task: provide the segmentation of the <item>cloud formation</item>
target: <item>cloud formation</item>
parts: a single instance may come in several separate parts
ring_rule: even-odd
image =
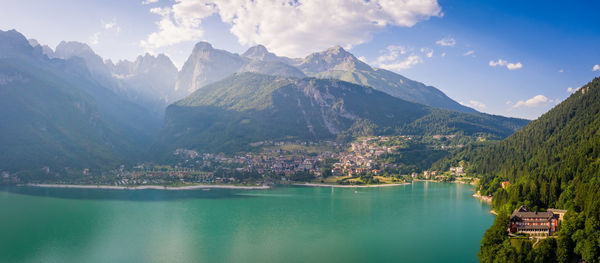
[[[492,61],[494,60],[489,61],[489,66],[493,67],[500,66],[505,66],[508,68],[506,69],[513,70],[520,69],[524,66],[519,62],[515,63],[511,63],[507,61],[502,59],[498,59],[497,61]]]
[[[91,45],[97,45],[99,42],[99,40],[101,32],[98,32],[94,33],[91,37],[90,35],[89,41]]]
[[[592,71],[600,71],[600,65],[597,64],[593,66]]]
[[[161,16],[157,30],[140,43],[149,50],[191,40],[199,40],[203,33],[201,26],[201,20],[217,13],[222,21],[231,25],[230,30],[242,45],[250,45],[261,44],[278,54],[297,57],[336,45],[340,45],[347,48],[369,41],[374,33],[388,26],[399,26],[410,27],[433,16],[442,16],[442,11],[436,0],[403,0],[399,1],[387,0],[300,0],[296,1],[278,0],[176,0],[172,6],[161,8],[152,12]]]
[[[549,99],[545,96],[540,94],[533,97],[527,100],[523,101],[522,100],[517,102],[513,107],[514,108],[525,107],[532,108],[536,107],[545,106],[547,105],[556,102],[553,100]]]
[[[428,48],[421,48],[420,51],[425,54],[426,57],[428,58],[432,58],[434,53],[434,51],[432,49]]]
[[[424,63],[424,58],[432,58],[435,50],[428,48],[421,48],[417,50],[399,45],[392,45],[383,50],[383,54],[378,57],[374,63],[376,65],[381,68],[389,70],[398,71],[407,69],[411,68],[415,65],[419,64]]]
[[[474,108],[478,110],[485,110],[487,107],[487,105],[481,102],[474,100],[470,100],[469,103],[466,103],[460,102],[461,105]]]
[[[462,55],[465,56],[473,56],[474,58],[475,54],[474,56],[475,51],[474,50],[470,50],[466,52]]]
[[[120,33],[121,29],[118,25],[115,19],[109,22],[104,22],[104,20],[101,20],[101,23],[102,27],[101,31],[96,32],[89,37],[89,43],[92,45],[96,45],[100,43],[101,36],[102,37],[106,37],[106,36],[109,32]]]
[[[440,45],[441,46],[453,46],[457,43],[456,42],[454,38],[444,38],[437,41],[436,40],[436,44]]]

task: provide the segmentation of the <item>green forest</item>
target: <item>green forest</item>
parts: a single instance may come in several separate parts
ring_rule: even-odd
[[[499,142],[473,144],[435,163],[433,168],[442,170],[463,160],[467,163],[467,172],[480,178],[480,192],[485,195],[493,195],[493,208],[498,214],[495,224],[486,232],[482,241],[479,257],[482,262],[574,262],[578,260],[589,262],[600,262],[600,82],[600,78],[596,78],[573,94],[566,100],[518,132]],[[559,208],[569,210],[561,223],[557,239],[549,238],[532,248],[530,242],[517,242],[506,235],[507,220],[513,209],[523,204],[539,212],[548,208]],[[505,189],[500,186],[502,181],[507,181],[511,184]]]

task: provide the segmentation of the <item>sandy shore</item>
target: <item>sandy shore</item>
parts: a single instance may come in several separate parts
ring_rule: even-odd
[[[477,192],[472,196],[480,200],[491,204],[492,202],[492,197],[490,196],[483,196],[478,193],[480,192]]]
[[[410,185],[410,183],[406,183],[388,184],[368,185],[342,185],[322,184],[309,183],[306,183],[302,184],[291,184],[297,186],[319,187],[323,187],[344,188],[367,188],[386,187],[399,186],[406,185]]]
[[[225,185],[194,185],[175,187],[155,185],[131,186],[122,186],[100,185],[81,185],[59,184],[26,184],[25,186],[39,187],[56,188],[67,188],[90,189],[102,189],[125,190],[145,190],[149,189],[160,190],[192,190],[212,188],[229,189],[236,189],[257,190],[270,189],[270,186],[263,185],[261,186],[247,186]]]

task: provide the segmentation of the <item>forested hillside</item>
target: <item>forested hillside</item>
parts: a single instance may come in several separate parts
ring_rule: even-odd
[[[198,90],[186,98],[168,107],[165,121],[157,147],[165,154],[178,147],[190,148],[205,152],[232,152],[250,150],[249,143],[266,140],[346,140],[359,136],[372,135],[412,134],[417,135],[454,134],[458,133],[470,136],[481,136],[500,139],[511,134],[526,124],[527,120],[508,118],[478,113],[464,113],[434,108],[400,99],[368,87],[338,80],[307,78],[302,79],[270,76],[251,73],[241,73]]]
[[[575,259],[582,259],[588,262],[600,262],[600,78],[596,78],[573,94],[566,100],[518,132],[500,142],[469,147],[435,164],[433,169],[443,169],[462,160],[466,161],[468,165],[467,172],[480,177],[482,194],[493,195],[493,208],[500,213],[496,224],[485,235],[479,257],[483,262],[514,261],[530,252],[510,246],[503,225],[497,223],[503,221],[514,208],[523,203],[537,210],[556,208],[569,209],[565,220],[562,224],[557,240],[545,241],[542,249],[549,245],[548,251],[556,252],[556,258],[552,257],[547,258],[542,262],[551,262],[555,259],[561,262],[570,262]],[[505,189],[500,186],[502,181],[507,181],[512,184]],[[532,253],[527,261],[536,259]]]
[[[93,79],[81,58],[73,58],[68,60],[56,59],[48,59],[39,46],[35,48],[30,46],[24,36],[14,31],[0,31],[0,104],[3,108],[0,112],[0,170],[18,174],[22,178],[32,175],[53,176],[57,174],[76,174],[81,177],[83,168],[98,169],[114,168],[126,162],[141,159],[141,154],[152,139],[159,123],[143,108],[119,97]]]

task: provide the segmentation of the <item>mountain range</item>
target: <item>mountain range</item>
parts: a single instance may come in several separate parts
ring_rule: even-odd
[[[474,109],[466,107],[451,99],[438,89],[406,78],[393,72],[382,69],[373,68],[342,48],[337,46],[321,52],[311,54],[303,59],[296,59],[281,57],[269,52],[264,46],[259,45],[251,48],[241,55],[213,48],[209,43],[201,42],[196,44],[190,56],[183,66],[177,80],[176,89],[184,94],[191,92],[222,79],[235,73],[251,72],[269,75],[301,78],[305,76],[330,79],[337,79],[374,88],[401,99],[422,104],[429,106],[471,113],[476,112]]]
[[[480,135],[493,138],[503,138],[511,134],[527,123],[527,121],[479,113],[466,113],[436,108],[400,99],[370,87],[333,79],[279,77],[247,72],[235,74],[221,81],[200,88],[184,99],[169,106],[159,140],[162,145],[169,145],[171,149],[161,151],[166,152],[175,148],[187,147],[207,152],[227,152],[245,150],[251,150],[250,143],[265,140],[307,140],[314,141],[339,139],[344,136],[351,137],[370,135],[415,134],[425,135],[462,133],[466,135]]]
[[[11,29],[0,33],[0,57],[2,66],[0,86],[7,110],[3,112],[0,130],[4,147],[0,154],[1,169],[18,170],[45,166],[68,167],[89,167],[110,166],[121,162],[154,158],[145,154],[150,145],[160,156],[177,147],[192,148],[202,151],[247,151],[249,143],[267,139],[293,139],[316,140],[347,139],[366,134],[453,134],[480,135],[490,138],[505,138],[529,121],[484,114],[458,104],[436,89],[405,78],[395,73],[371,67],[340,47],[312,54],[303,59],[281,57],[269,52],[264,46],[254,46],[241,55],[214,48],[204,41],[197,44],[179,72],[167,56],[146,54],[133,61],[105,61],[86,44],[62,41],[54,50]]]
[[[123,98],[98,82],[90,72],[86,62],[79,57],[65,59],[48,58],[41,46],[32,47],[24,36],[15,31],[0,31],[0,103],[3,109],[0,113],[0,161],[2,170],[38,173],[46,166],[45,173],[65,172],[64,168],[80,169],[85,167],[94,168],[114,167],[126,160],[140,160],[133,157],[151,141],[160,124],[151,114],[142,107]]]
[[[371,87],[402,99],[434,107],[473,113],[474,109],[462,105],[451,99],[438,89],[409,79],[390,71],[371,67],[340,47],[336,46],[324,51],[311,54],[302,59],[282,57],[270,52],[262,45],[251,47],[241,55],[214,48],[209,42],[198,42],[179,72],[169,58],[163,54],[155,55],[145,54],[134,61],[122,60],[115,63],[110,60],[104,60],[86,44],[72,41],[63,41],[53,50],[46,45],[40,45],[35,39],[29,39],[30,45],[42,47],[42,53],[51,58],[67,59],[78,56],[83,59],[94,79],[121,95],[155,113],[161,117],[167,105],[185,97],[200,88],[223,79],[235,73],[250,72],[268,75],[300,78],[308,76],[312,77],[336,79]]]

